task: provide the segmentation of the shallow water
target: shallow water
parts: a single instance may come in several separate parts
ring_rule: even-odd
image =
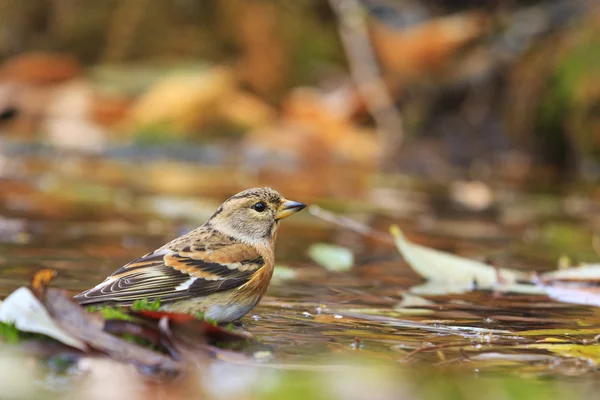
[[[359,220],[382,232],[376,239],[317,219],[306,211],[284,222],[278,237],[277,262],[281,267],[261,304],[242,320],[244,327],[262,342],[256,356],[270,371],[296,369],[315,372],[328,365],[375,363],[381,368],[400,368],[403,374],[425,376],[441,369],[464,377],[481,376],[550,377],[566,382],[596,375],[600,352],[593,344],[591,354],[552,352],[540,345],[554,339],[570,344],[593,343],[600,330],[599,308],[560,303],[541,296],[475,291],[463,294],[424,296],[429,302],[407,304],[406,292],[423,282],[400,256],[386,233],[389,225],[397,222],[414,242],[508,267],[527,270],[554,269],[561,253],[579,261],[598,262],[591,237],[600,220],[597,207],[582,190],[560,196],[526,193],[509,186],[496,188],[498,202],[486,212],[474,212],[452,203],[441,188],[404,177],[373,179],[342,168],[310,176],[256,172],[252,169],[139,158],[134,164],[118,158],[65,157],[41,153],[22,155],[11,153],[0,159],[0,297],[27,283],[36,269],[53,268],[60,274],[53,284],[76,292],[94,285],[126,262],[201,224],[227,196],[251,186],[271,185],[289,198],[315,204]],[[321,242],[338,244],[353,250],[356,265],[348,273],[330,272],[312,262],[305,253],[309,245]],[[56,393],[77,385],[73,377],[53,388]],[[406,398],[432,398],[436,396],[412,394]],[[282,377],[284,391],[292,386]],[[395,378],[382,380],[396,386]],[[378,386],[385,399],[387,389]]]

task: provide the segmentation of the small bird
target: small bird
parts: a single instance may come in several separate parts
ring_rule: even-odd
[[[234,321],[242,317],[255,307],[267,290],[274,270],[274,249],[279,221],[305,208],[306,204],[286,199],[272,188],[254,188],[240,192],[224,202],[204,225],[123,266],[98,285],[73,297],[81,304],[103,304],[130,305],[137,299],[161,299],[161,310],[193,314],[202,313],[205,318],[221,323]]]

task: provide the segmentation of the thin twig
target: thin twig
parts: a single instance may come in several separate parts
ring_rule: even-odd
[[[341,216],[326,210],[316,205],[311,205],[308,209],[309,213],[315,217],[353,231],[363,235],[372,237],[387,244],[394,245],[394,241],[390,235],[376,230],[365,224],[345,216]]]
[[[426,351],[434,350],[438,350],[444,348],[448,348],[457,347],[461,348],[467,346],[472,346],[472,344],[468,344],[463,342],[459,343],[445,343],[436,345],[432,345],[424,346],[417,348],[406,354],[402,357],[401,361],[404,361],[419,353]]]
[[[369,37],[365,13],[358,0],[329,0],[330,5],[337,17],[339,25],[339,32],[354,82],[377,126],[380,139],[382,164],[383,170],[390,170],[393,165],[393,161],[402,143],[403,137],[403,121],[401,115],[381,78],[381,73],[376,56],[371,44]]]
[[[472,343],[468,344],[463,342],[464,343],[445,343],[436,345],[424,346],[418,348],[404,355],[404,356],[400,361],[404,361],[419,353],[434,350],[438,350],[444,348],[450,348],[457,347],[461,350],[465,348],[465,347],[474,346],[482,343]],[[499,346],[513,346],[516,344],[516,340],[510,340],[502,339],[500,340],[492,340],[484,344],[488,345]],[[535,340],[530,339],[521,341],[518,342],[519,345],[535,343]]]

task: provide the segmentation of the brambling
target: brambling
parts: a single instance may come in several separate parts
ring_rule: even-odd
[[[303,203],[287,200],[272,188],[254,188],[238,193],[224,202],[204,225],[123,266],[98,285],[73,297],[81,304],[103,304],[130,305],[137,299],[161,299],[161,310],[194,314],[203,313],[206,318],[221,322],[229,322],[239,319],[256,306],[268,288],[274,270],[274,246],[280,221],[306,207]]]

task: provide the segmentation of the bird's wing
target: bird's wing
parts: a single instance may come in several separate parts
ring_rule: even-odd
[[[111,302],[131,305],[137,299],[145,298],[154,299],[159,298],[164,301],[178,300],[210,294],[239,287],[248,282],[266,262],[254,248],[245,244],[233,244],[229,243],[225,245],[213,244],[209,247],[186,247],[180,250],[161,249],[133,261],[118,270],[97,286],[74,297],[81,304]]]

